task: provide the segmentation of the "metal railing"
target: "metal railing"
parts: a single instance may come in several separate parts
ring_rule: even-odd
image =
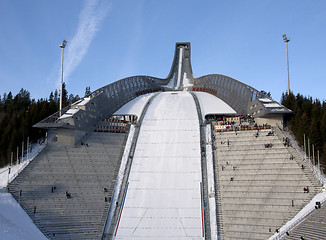
[[[291,223],[286,227],[282,229],[277,233],[275,233],[271,238],[270,236],[269,240],[276,240],[280,239],[284,236],[285,236],[287,232],[291,231],[293,229],[306,219],[307,217],[308,216],[316,209],[314,205],[313,204],[310,208],[306,209],[306,212],[304,213],[299,217]],[[325,198],[319,202],[321,203],[322,205],[326,200],[326,198]]]
[[[302,159],[309,167],[314,176],[318,179],[320,183],[326,187],[326,178],[321,172],[319,168],[312,164],[312,163],[309,158],[303,150],[304,149],[300,148],[295,138],[290,132],[283,130],[282,129],[278,124],[277,126],[278,128],[284,135],[286,137],[289,139],[292,146],[297,152]]]
[[[277,125],[277,129],[286,137],[289,139],[292,146],[297,152],[302,159],[309,167],[314,176],[325,186],[326,182],[325,178],[316,167],[308,160],[307,162],[307,157],[304,151],[299,147],[297,142],[296,141],[294,136],[288,132],[283,130],[279,125]],[[298,217],[294,217],[293,220],[290,220],[291,223],[286,226],[277,233],[275,233],[271,238],[270,236],[269,240],[277,240],[282,238],[287,233],[293,229],[306,219],[308,215],[310,215],[315,210],[315,206],[313,204],[312,206],[306,209],[304,213]],[[326,201],[326,197],[319,202],[322,204]]]

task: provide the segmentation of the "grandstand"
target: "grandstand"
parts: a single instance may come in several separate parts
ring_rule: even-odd
[[[190,43],[177,43],[171,70],[167,78],[163,79],[147,76],[135,76],[122,79],[101,88],[65,109],[37,123],[35,127],[48,129],[47,146],[8,186],[8,190],[47,238],[52,239],[264,239],[274,238],[297,239],[321,239],[325,234],[325,207],[323,203],[297,224],[282,230],[322,189],[322,184],[314,175],[309,165],[295,149],[283,128],[283,117],[291,111],[256,89],[232,78],[217,74],[193,78],[190,57]]]

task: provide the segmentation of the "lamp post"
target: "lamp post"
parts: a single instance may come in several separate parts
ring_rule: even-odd
[[[64,48],[66,47],[67,41],[65,40],[63,40],[62,44],[60,46],[61,50],[62,48],[61,57],[61,80],[60,91],[60,95],[59,112],[59,116],[63,115],[62,114],[62,103],[63,87],[63,58]]]
[[[290,89],[289,76],[289,67],[288,52],[288,42],[291,40],[287,38],[286,34],[284,34],[283,37],[283,39],[286,44],[286,50],[287,66],[287,92],[288,96],[290,93]]]

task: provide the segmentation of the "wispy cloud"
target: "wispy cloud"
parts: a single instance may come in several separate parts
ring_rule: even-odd
[[[87,52],[92,41],[100,27],[102,21],[110,10],[111,6],[110,2],[97,0],[87,0],[79,16],[79,21],[76,33],[70,41],[68,38],[68,43],[65,52],[65,58],[64,69],[65,79],[67,80],[71,74],[76,68],[82,60]]]

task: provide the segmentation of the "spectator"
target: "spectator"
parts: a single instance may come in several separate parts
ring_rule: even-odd
[[[71,198],[71,194],[67,191],[66,190],[66,195],[67,199],[70,199]]]

